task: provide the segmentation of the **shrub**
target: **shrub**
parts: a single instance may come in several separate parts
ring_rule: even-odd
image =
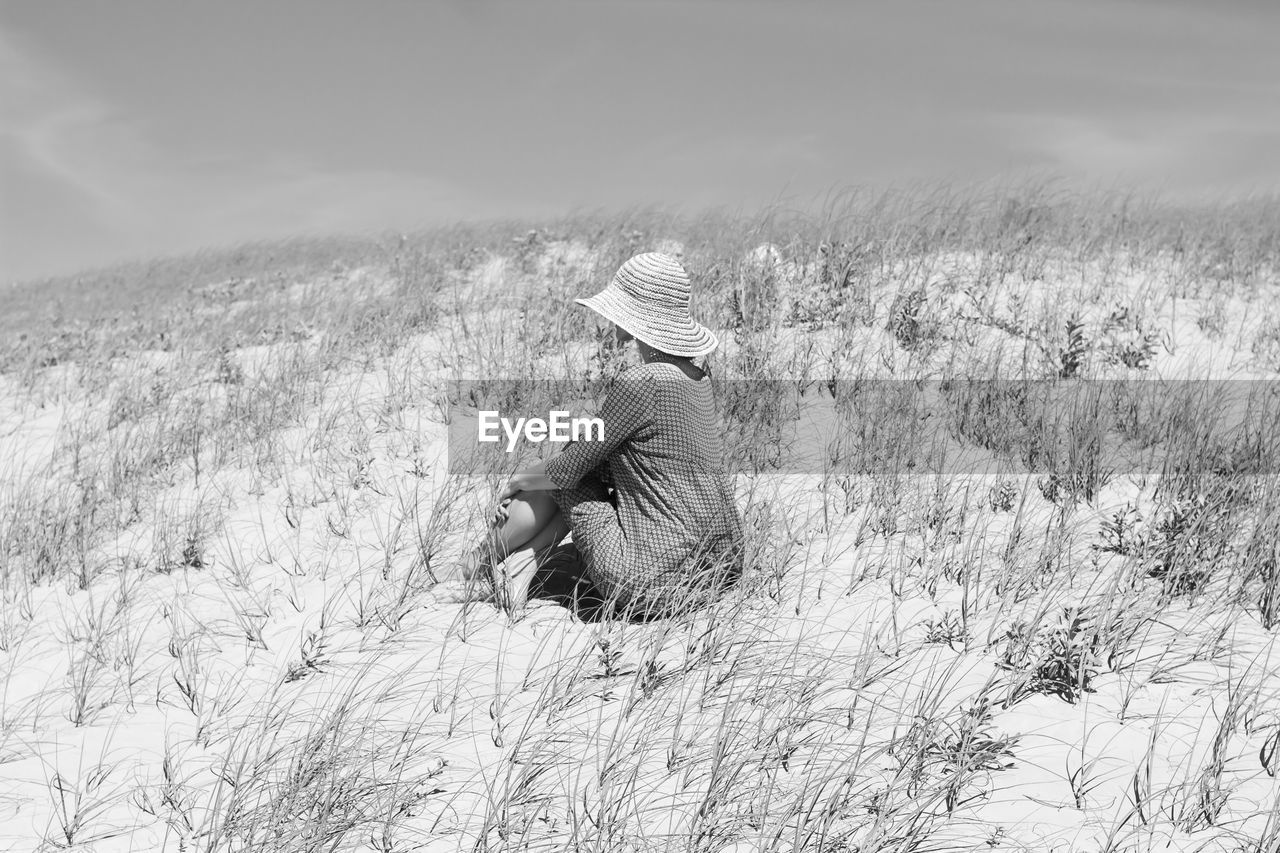
[[[1085,356],[1087,352],[1087,344],[1083,332],[1083,324],[1078,315],[1073,315],[1066,323],[1066,343],[1059,353],[1059,378],[1074,378],[1078,376],[1083,365]]]
[[[1010,480],[1002,480],[998,485],[991,488],[988,494],[988,503],[993,511],[1002,512],[1008,512],[1013,510],[1019,493],[1016,483]]]
[[[886,328],[904,349],[913,350],[929,337],[929,330],[924,321],[924,311],[926,300],[923,288],[898,292],[891,305]]]
[[[1142,551],[1145,541],[1139,528],[1142,522],[1142,516],[1132,504],[1127,504],[1124,508],[1118,510],[1104,522],[1100,531],[1103,544],[1091,546],[1097,550],[1125,556],[1138,556]]]
[[[1099,653],[1097,635],[1089,618],[1078,608],[1063,607],[1058,623],[1047,627],[1022,621],[1015,623],[1006,631],[998,667],[1022,674],[1023,680],[1014,686],[1006,705],[1011,705],[1030,695],[1039,694],[1054,695],[1070,703],[1076,702],[1084,692],[1093,692],[1092,682],[1098,673]]]

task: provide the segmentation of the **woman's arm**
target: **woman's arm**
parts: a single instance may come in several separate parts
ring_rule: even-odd
[[[521,491],[537,491],[554,490],[560,487],[546,475],[546,459],[519,471],[512,475],[499,496],[499,502],[505,501]]]
[[[603,425],[603,437],[598,440],[580,440],[569,443],[546,463],[541,471],[555,484],[550,488],[568,488],[580,481],[586,474],[600,466],[627,440],[650,421],[653,407],[651,383],[644,379],[629,379],[624,376],[615,383],[601,406],[599,417]]]
[[[500,524],[505,520],[507,506],[520,491],[546,491],[572,487],[587,473],[600,465],[628,438],[648,421],[651,408],[651,394],[646,382],[622,381],[615,385],[602,405],[600,416],[604,426],[604,440],[572,442],[554,456],[516,472],[505,485],[498,497],[499,505],[495,513],[495,522]]]
[[[576,484],[586,473],[598,467],[628,438],[647,422],[651,408],[651,390],[646,382],[620,380],[609,393],[601,408],[600,416],[604,429],[603,440],[572,442],[554,456],[516,472],[507,483],[497,499],[503,506],[520,491],[542,491],[566,488]]]
[[[507,518],[509,504],[521,491],[550,491],[561,487],[546,475],[546,459],[515,473],[504,486],[498,497],[498,506],[495,511],[494,520],[495,524],[501,525]]]

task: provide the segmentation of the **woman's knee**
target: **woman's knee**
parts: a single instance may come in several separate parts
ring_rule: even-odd
[[[536,530],[546,525],[560,510],[548,492],[519,492],[506,506],[506,519],[503,527],[528,528]]]
[[[509,549],[518,548],[534,537],[556,519],[560,509],[548,492],[520,492],[506,505],[506,518],[497,530]]]

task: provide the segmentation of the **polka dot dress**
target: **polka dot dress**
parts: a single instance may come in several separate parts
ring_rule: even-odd
[[[728,567],[730,574],[741,572],[742,523],[723,462],[723,444],[709,378],[691,379],[673,364],[651,363],[625,371],[611,389],[598,415],[604,424],[604,440],[573,442],[546,463],[546,474],[560,488],[551,494],[565,514],[585,573],[601,595],[641,611],[662,611],[674,602],[689,598],[690,585],[705,585],[707,569]]]

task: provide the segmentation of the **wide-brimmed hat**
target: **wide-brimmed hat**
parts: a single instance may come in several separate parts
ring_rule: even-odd
[[[609,285],[594,296],[576,299],[577,303],[587,306],[643,342],[663,352],[684,357],[694,357],[708,354],[718,346],[718,339],[709,329],[693,320],[690,314],[691,282],[682,265],[672,256],[656,252],[636,255],[622,265]]]

